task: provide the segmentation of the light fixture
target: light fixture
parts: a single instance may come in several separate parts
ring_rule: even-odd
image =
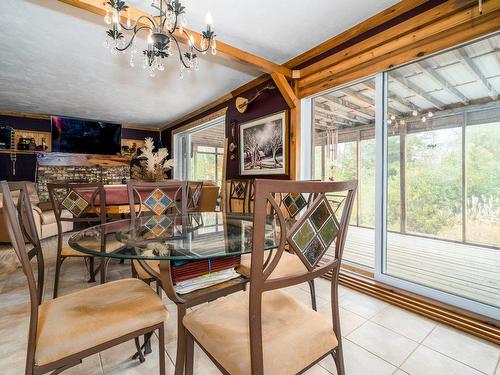
[[[198,70],[199,65],[196,52],[204,54],[211,48],[212,55],[216,55],[216,36],[212,28],[213,19],[211,14],[207,13],[205,20],[207,29],[201,33],[200,44],[197,48],[193,35],[188,34],[185,29],[187,24],[185,7],[177,0],[153,0],[150,6],[157,11],[157,15],[141,16],[132,24],[130,17],[130,9],[123,0],[108,0],[106,4],[106,13],[104,17],[105,24],[112,25],[106,34],[105,46],[111,49],[112,54],[124,52],[131,46],[130,65],[135,67],[135,59],[137,52],[135,41],[137,34],[142,31],[148,32],[146,48],[143,52],[143,68],[149,69],[150,75],[154,76],[156,71],[165,71],[164,59],[172,55],[174,45],[177,50],[180,62],[180,75],[182,79],[184,71]],[[187,41],[188,51],[183,53],[181,49],[179,40]],[[126,24],[121,23],[122,12],[126,14]],[[127,42],[123,30],[131,33]]]
[[[412,114],[414,117],[418,116],[418,111],[414,109],[412,112]]]
[[[428,119],[429,118],[433,117],[433,112],[429,111],[427,115]]]

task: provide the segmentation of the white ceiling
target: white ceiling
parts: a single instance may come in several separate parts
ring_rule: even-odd
[[[260,75],[257,70],[218,56],[204,55],[200,62],[200,71],[186,75],[183,81],[179,79],[178,69],[179,63],[173,59],[166,64],[167,70],[153,80],[142,69],[139,61],[133,69],[128,64],[128,54],[113,56],[103,46],[105,27],[101,17],[56,1],[42,0],[0,0],[0,13],[3,17],[0,27],[0,110],[56,114],[148,126],[160,126],[176,119],[210,102]],[[209,0],[200,1],[186,0],[182,2],[187,6],[188,27],[198,31],[204,28],[204,15],[211,10],[218,39],[278,63],[282,63],[347,29],[397,2],[396,0],[317,0],[309,3],[302,0],[275,1]],[[149,0],[128,0],[130,5],[148,10]]]

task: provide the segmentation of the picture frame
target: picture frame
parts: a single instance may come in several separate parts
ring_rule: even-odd
[[[262,175],[286,175],[288,172],[288,115],[286,110],[269,115],[240,125],[239,130],[239,171],[241,176]]]

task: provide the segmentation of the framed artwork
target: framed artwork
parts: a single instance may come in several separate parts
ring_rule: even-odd
[[[246,123],[240,125],[239,131],[240,147],[239,145],[240,175],[282,175],[287,173],[288,153],[287,110],[279,113],[265,117]]]

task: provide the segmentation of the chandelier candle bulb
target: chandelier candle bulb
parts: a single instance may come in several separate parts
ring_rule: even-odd
[[[212,16],[210,12],[207,12],[205,19],[206,24],[208,29],[212,26],[213,22],[213,20]]]

